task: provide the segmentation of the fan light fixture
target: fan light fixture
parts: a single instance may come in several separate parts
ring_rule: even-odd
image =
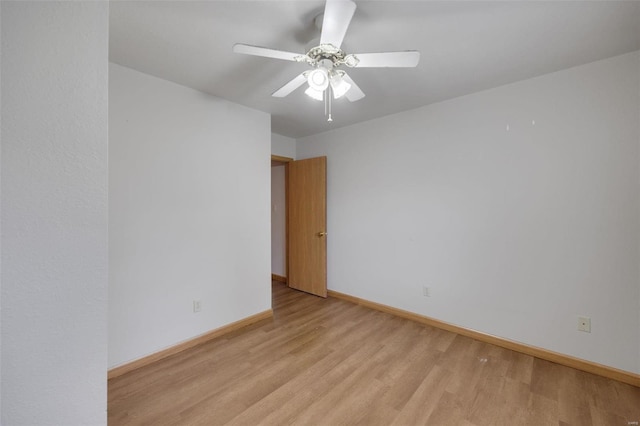
[[[316,100],[320,101],[324,100],[323,91],[324,93],[330,85],[334,100],[340,98],[346,94],[351,87],[351,85],[342,78],[344,74],[339,71],[330,70],[320,67],[308,73],[307,79],[309,86],[305,92],[310,97]]]
[[[332,90],[334,98],[337,99],[341,97],[346,94],[351,87],[351,85],[344,80],[341,75],[337,74],[330,79],[330,83]]]
[[[305,90],[305,94],[306,94],[310,97],[316,100],[321,101],[325,98],[323,98],[324,94],[324,90],[317,90],[314,88],[310,86]]]
[[[328,118],[327,121],[332,122],[331,105],[332,98],[337,99],[345,95],[350,90],[352,85],[343,78],[345,74],[343,71],[335,70],[331,67],[327,68],[320,66],[307,74],[306,76],[309,87],[305,90],[305,94],[316,100],[325,102],[325,114]]]
[[[318,67],[309,73],[307,80],[308,80],[309,87],[317,91],[324,91],[328,87],[329,83],[329,77],[328,70],[323,67]]]

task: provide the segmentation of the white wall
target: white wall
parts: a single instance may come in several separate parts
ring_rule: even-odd
[[[285,165],[271,167],[271,269],[272,273],[281,276],[286,277],[286,215],[285,192]]]
[[[7,425],[106,425],[107,307],[107,252],[108,14],[108,2],[1,2],[2,56],[1,60],[2,92],[2,241],[2,305],[1,312],[2,358],[2,396],[1,423]]]
[[[2,286],[2,272],[1,263],[2,245],[2,241],[0,237],[0,426],[2,425],[2,349]],[[2,178],[1,180],[2,170],[2,166],[1,143],[2,137],[0,132],[0,193],[1,195]],[[2,6],[0,2],[0,46],[2,46]],[[0,50],[0,104],[1,106],[2,94],[1,83],[2,79],[1,54],[1,48]],[[0,194],[0,235],[2,235],[1,219],[2,203],[2,198]],[[0,129],[2,129],[2,115],[0,112]]]
[[[328,155],[328,288],[478,330],[630,371],[640,372],[638,309],[640,305],[639,247],[640,187],[639,158],[640,60],[637,52],[298,140],[297,158]],[[576,331],[578,314],[592,317],[592,334]],[[431,287],[432,297],[422,297],[422,285]]]
[[[109,85],[110,164],[109,191],[110,280],[109,285],[109,366],[113,367],[150,354],[251,315],[270,309],[270,164],[270,118],[267,114],[238,105],[111,63]],[[193,313],[193,300],[201,300],[202,312]]]
[[[284,136],[275,133],[271,133],[271,154],[274,155],[296,159],[296,140],[292,138]]]

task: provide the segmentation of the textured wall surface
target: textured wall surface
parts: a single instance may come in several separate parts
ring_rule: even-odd
[[[635,52],[330,132],[298,140],[297,158],[328,155],[328,287],[334,290],[436,318],[473,329],[630,371],[640,372],[639,334],[640,276],[638,261],[640,255],[639,80],[639,52]],[[592,317],[592,333],[577,332],[577,315]],[[422,286],[431,287],[431,297],[422,297]]]
[[[109,254],[109,366],[113,367],[158,351],[243,318],[270,309],[270,115],[111,63],[109,94]],[[193,300],[201,300],[201,312],[193,313]]]
[[[2,273],[1,259],[2,247],[2,241],[0,237],[0,426],[1,426],[2,422],[2,348]],[[2,135],[0,130],[0,235],[2,235],[1,217],[2,205],[1,189],[2,161],[1,149],[2,143]],[[2,93],[2,69],[1,64],[2,56],[0,51],[0,109],[1,111]],[[2,17],[2,6],[0,2],[0,46],[2,46],[2,31],[1,27]],[[0,110],[0,129],[2,129],[2,114]]]
[[[2,318],[2,425],[106,425],[107,297],[107,236],[108,50],[108,2],[2,2],[2,89],[2,242]]]

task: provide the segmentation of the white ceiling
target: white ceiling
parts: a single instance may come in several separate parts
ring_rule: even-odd
[[[421,62],[416,69],[352,69],[348,72],[368,96],[352,104],[342,98],[333,104],[334,123],[325,122],[323,103],[309,99],[302,87],[283,99],[272,98],[270,94],[309,66],[304,64],[232,53],[233,43],[244,43],[303,53],[311,40],[320,36],[312,21],[324,8],[324,1],[114,1],[110,2],[110,61],[272,114],[272,132],[296,138],[402,111],[640,49],[640,1],[504,1],[492,2],[470,1],[357,1],[357,8],[342,47],[348,53],[360,53],[403,50],[420,50]]]

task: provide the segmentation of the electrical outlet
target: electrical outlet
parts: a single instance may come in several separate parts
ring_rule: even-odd
[[[196,313],[201,311],[201,301],[199,300],[194,300],[193,303],[193,312]]]
[[[589,333],[591,332],[591,319],[588,317],[578,317],[578,331],[581,331]]]
[[[428,297],[432,296],[431,295],[431,292],[429,287],[425,286],[423,286],[423,296]]]

